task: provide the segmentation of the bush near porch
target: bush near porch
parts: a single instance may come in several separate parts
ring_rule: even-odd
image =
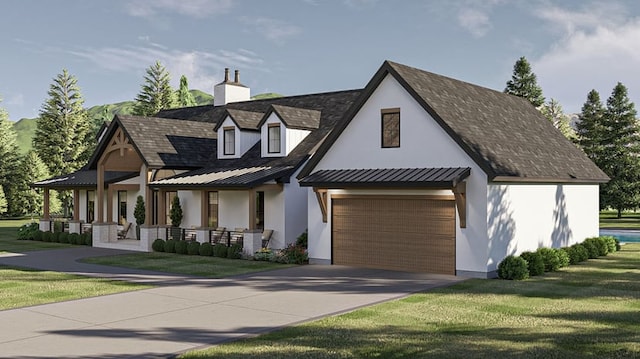
[[[29,223],[21,226],[18,230],[18,234],[17,239],[22,240],[29,240],[59,243],[65,243],[77,245],[85,245],[92,246],[92,233],[84,233],[80,234],[76,233],[40,231],[38,223]]]

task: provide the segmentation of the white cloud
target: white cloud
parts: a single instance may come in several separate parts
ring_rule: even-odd
[[[592,89],[598,90],[604,103],[617,82],[621,82],[628,87],[631,100],[640,106],[640,66],[640,49],[637,45],[640,34],[640,18],[623,18],[624,10],[607,2],[608,12],[599,11],[602,5],[595,4],[573,12],[560,8],[546,8],[539,11],[537,15],[560,31],[560,38],[549,50],[532,63],[534,71],[537,75],[547,98],[556,98],[561,102],[567,112],[579,112],[588,92]]]
[[[6,100],[6,104],[8,105],[19,106],[24,106],[25,102],[25,99],[23,94],[19,93],[10,97]]]
[[[240,22],[253,28],[253,31],[263,36],[267,39],[273,42],[281,45],[287,39],[300,33],[301,29],[298,27],[280,20],[264,17],[254,17],[244,16],[239,18]]]
[[[437,13],[444,13],[446,17],[454,16],[457,24],[463,28],[476,38],[480,38],[486,35],[493,27],[491,19],[491,13],[494,7],[504,2],[504,0],[467,0],[465,1],[458,1],[442,3],[438,4],[442,7],[436,5],[430,5],[431,10]]]
[[[479,38],[484,36],[490,30],[491,26],[488,14],[485,12],[477,9],[469,8],[459,10],[457,18],[459,25],[466,29],[475,37]]]
[[[199,18],[203,18],[216,14],[227,13],[233,5],[232,0],[189,0],[185,1],[175,0],[135,0],[127,2],[125,9],[128,14],[136,17],[151,18],[162,13],[177,13],[183,15]]]
[[[232,50],[220,50],[216,52],[168,50],[163,46],[150,45],[139,47],[130,46],[120,47],[92,48],[64,51],[91,62],[100,67],[108,70],[122,72],[135,72],[139,73],[150,66],[157,60],[161,61],[172,76],[172,85],[177,87],[181,75],[185,75],[188,79],[191,88],[196,88],[211,92],[214,84],[222,80],[223,73],[222,68],[232,66],[241,69],[255,69],[259,70],[264,61],[254,53],[246,49]]]

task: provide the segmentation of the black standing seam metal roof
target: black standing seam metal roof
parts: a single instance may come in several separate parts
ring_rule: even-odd
[[[97,170],[81,170],[70,174],[55,177],[33,183],[31,187],[40,188],[76,188],[80,187],[95,188],[97,185]],[[105,171],[104,176],[104,181],[105,185],[118,182],[138,176],[138,172],[109,171]]]
[[[242,168],[213,169],[192,171],[164,179],[151,182],[149,185],[155,188],[168,187],[183,187],[224,188],[249,188],[260,185],[268,181],[277,179],[291,172],[292,166],[286,166],[284,167],[264,167]]]
[[[300,180],[300,185],[308,187],[331,188],[364,187],[402,187],[425,188],[450,188],[454,187],[469,176],[471,172],[470,168],[382,168],[380,169],[348,169],[320,170]]]
[[[511,181],[565,183],[575,182],[594,183],[606,182],[610,179],[579,149],[569,141],[534,107],[525,99],[386,60],[367,85],[362,95],[319,148],[298,175],[299,179],[309,175],[387,75],[392,76],[478,165],[487,175],[489,181]]]

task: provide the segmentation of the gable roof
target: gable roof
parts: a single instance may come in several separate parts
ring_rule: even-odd
[[[321,111],[298,108],[280,105],[272,105],[271,109],[265,114],[259,125],[259,127],[264,124],[271,113],[276,113],[280,120],[285,124],[287,128],[309,130],[318,128],[321,116]]]
[[[87,165],[86,169],[95,169],[98,160],[117,128],[121,128],[131,141],[138,154],[147,166],[153,168],[198,168],[206,165],[211,158],[216,155],[216,134],[213,130],[213,124],[202,122],[152,117],[128,116],[116,115]]]
[[[247,111],[235,109],[227,109],[227,114],[236,125],[236,126],[242,130],[251,130],[255,131],[259,129],[259,125],[264,113]],[[216,131],[222,126],[223,121],[219,121],[213,130]]]
[[[387,75],[392,76],[487,174],[489,181],[566,182],[586,182],[590,183],[605,182],[609,179],[584,153],[569,141],[534,107],[525,99],[386,60],[367,85],[358,102],[323,143],[297,177],[302,178],[308,176]]]

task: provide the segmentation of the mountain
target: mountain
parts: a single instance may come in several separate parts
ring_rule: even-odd
[[[131,115],[134,109],[135,101],[126,101],[112,104],[97,105],[87,109],[89,117],[97,128],[105,118],[105,108],[107,109],[106,118],[111,119],[115,114],[126,115]],[[36,118],[23,118],[13,125],[17,135],[17,142],[21,154],[27,153],[32,147],[32,138],[34,137],[36,126]],[[197,105],[204,105],[213,104],[213,96],[205,92],[195,89],[190,90],[194,98]],[[263,93],[252,97],[253,100],[279,97],[283,96],[276,93]]]

